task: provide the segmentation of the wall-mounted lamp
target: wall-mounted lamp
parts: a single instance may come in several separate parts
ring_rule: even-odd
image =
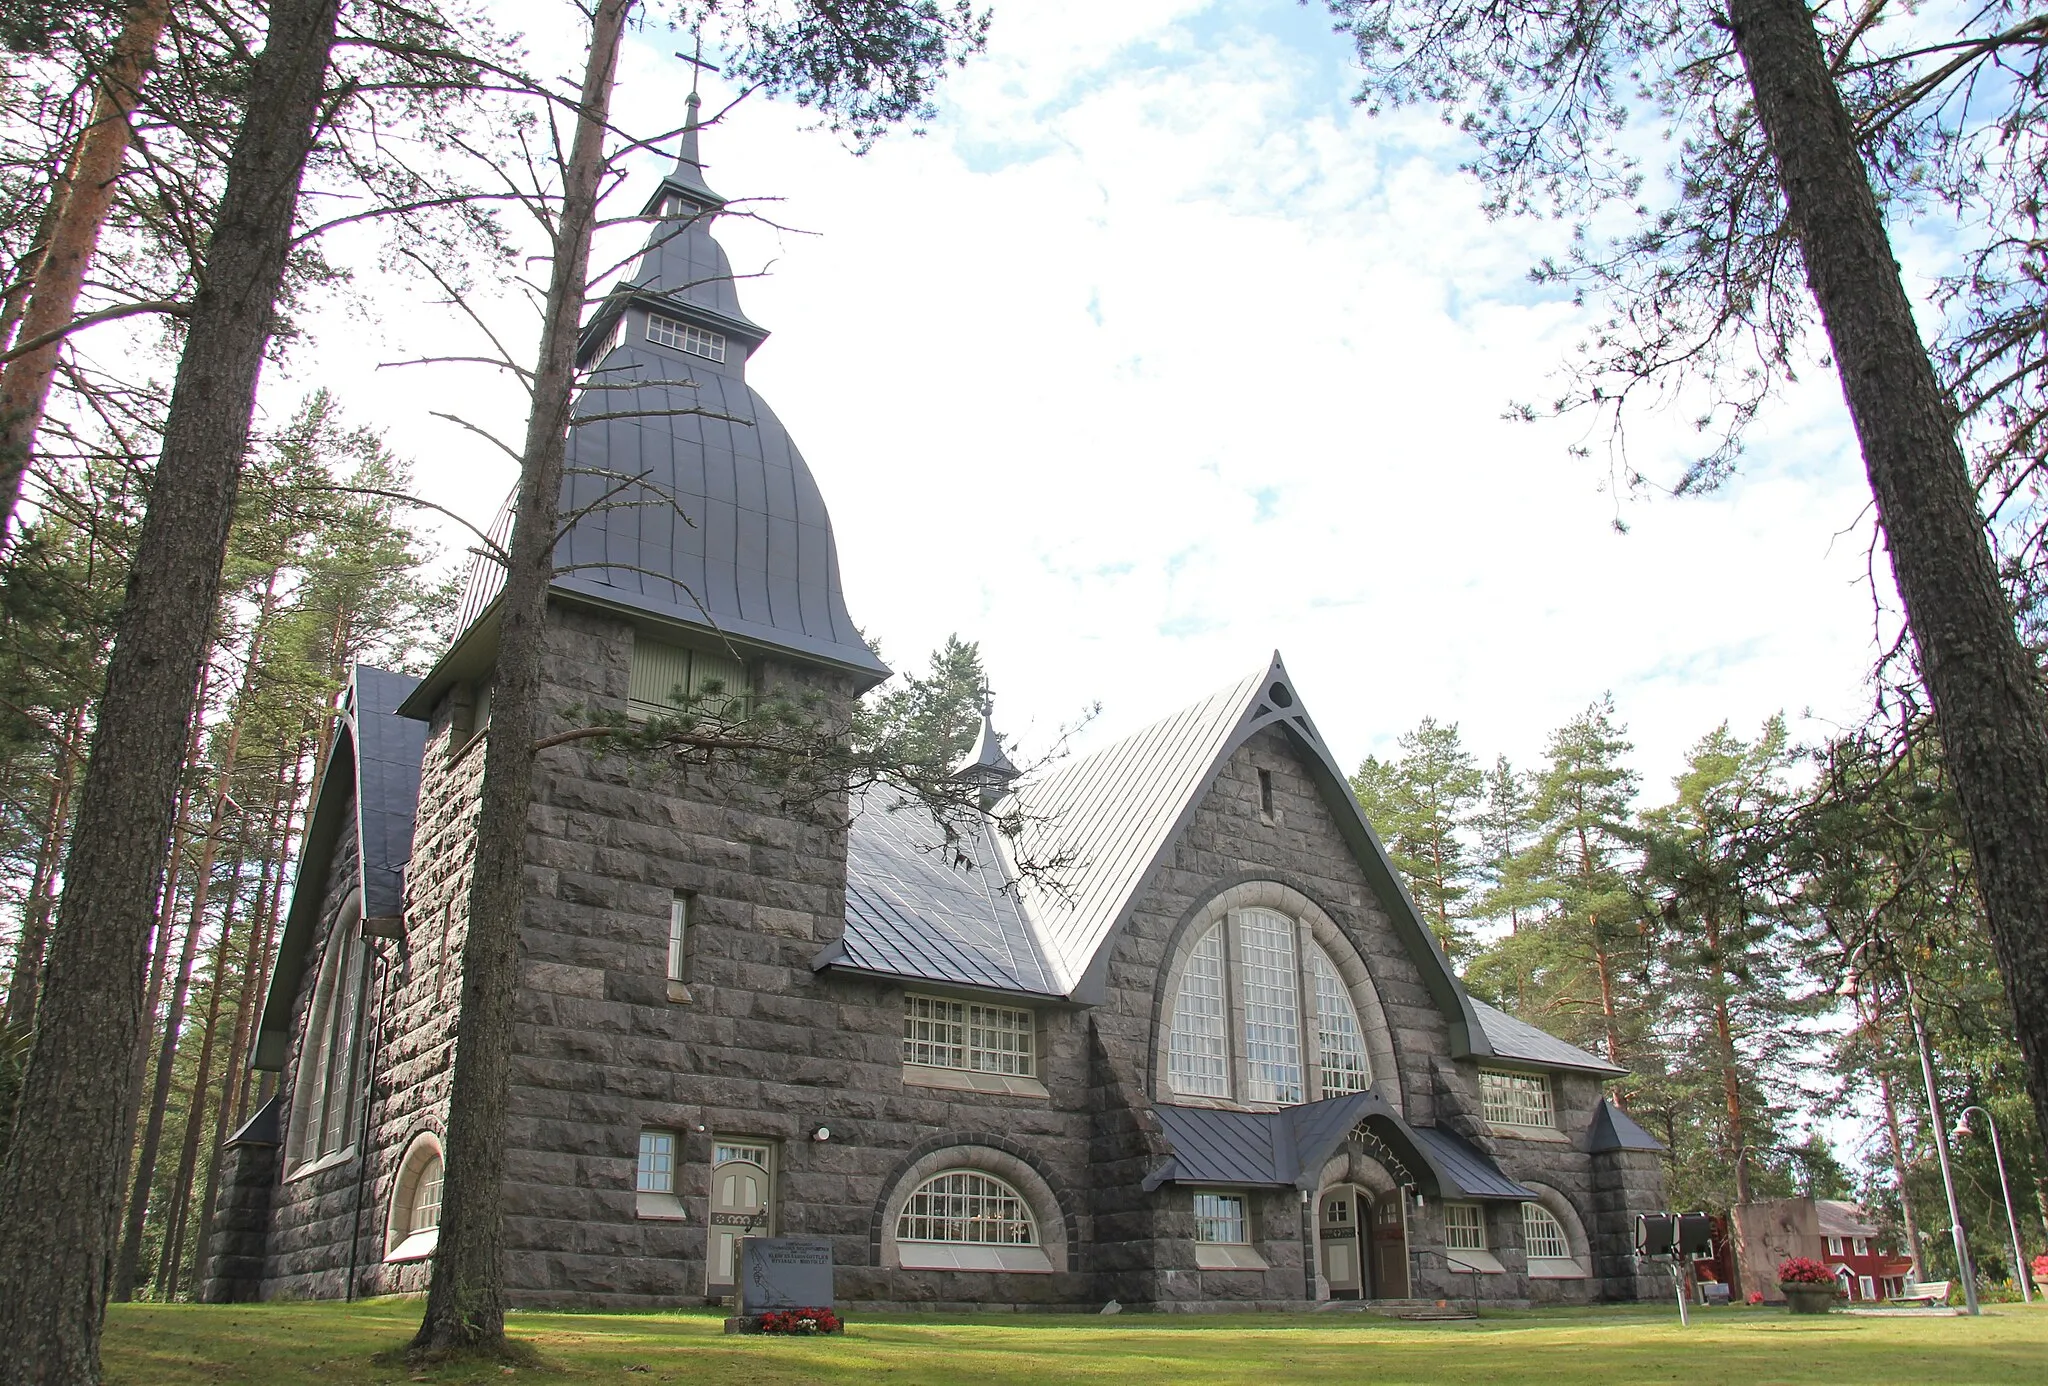
[[[830,1128],[821,1124],[812,1134],[812,1140],[822,1143],[829,1141],[831,1137]]]

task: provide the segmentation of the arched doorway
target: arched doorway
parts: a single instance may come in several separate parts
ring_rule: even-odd
[[[1318,1265],[1333,1299],[1406,1299],[1410,1292],[1404,1199],[1398,1187],[1376,1194],[1359,1185],[1346,1183],[1324,1188],[1318,1202]]]

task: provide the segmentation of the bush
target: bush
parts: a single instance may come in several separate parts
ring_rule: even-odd
[[[798,1308],[787,1310],[766,1312],[760,1316],[760,1332],[768,1334],[810,1335],[840,1332],[842,1325],[833,1310],[822,1308]]]

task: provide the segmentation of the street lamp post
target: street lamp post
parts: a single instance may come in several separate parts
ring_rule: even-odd
[[[1904,987],[1908,1010],[1915,1036],[1928,1106],[1931,1128],[1951,1222],[1951,1233],[1968,1314],[1975,1316],[1981,1313],[1950,1156],[1946,1123],[1942,1112],[1928,1038],[1910,971],[1902,966],[1897,970]],[[1843,985],[1852,995],[1855,987],[1854,962],[1871,943],[1883,943],[1875,934],[1851,951],[1845,962],[1851,970]]]
[[[2006,1166],[2002,1154],[2002,1146],[1994,1118],[1986,1108],[1974,1104],[1963,1108],[1955,1134],[1959,1139],[1973,1134],[1969,1124],[1971,1112],[1983,1114],[1990,1135],[1999,1176],[2013,1250],[2015,1275],[2021,1288],[2024,1303],[2031,1303],[2030,1275],[2015,1216]]]

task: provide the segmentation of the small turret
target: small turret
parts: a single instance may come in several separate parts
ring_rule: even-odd
[[[992,705],[986,700],[983,706],[982,725],[975,744],[952,770],[951,779],[979,787],[981,808],[989,810],[1009,792],[1009,787],[1022,773],[1007,756],[992,723]]]

